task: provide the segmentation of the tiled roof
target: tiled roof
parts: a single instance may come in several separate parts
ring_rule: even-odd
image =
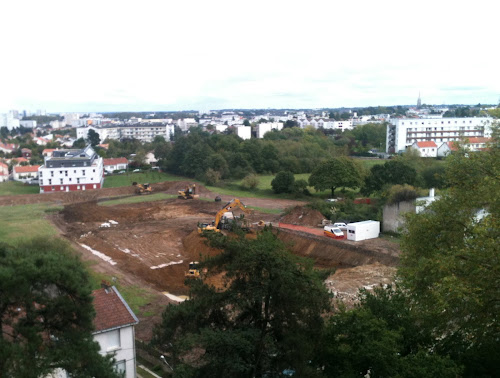
[[[12,144],[6,143],[8,144],[0,143],[0,147],[6,149],[14,150],[18,147],[14,144]]]
[[[0,162],[0,167],[8,168],[8,165],[2,162]]]
[[[480,144],[487,143],[491,140],[490,138],[482,137],[470,137],[472,138],[468,138],[470,144]]]
[[[94,300],[93,302],[96,313],[96,316],[94,320],[95,332],[99,332],[114,328],[118,328],[139,323],[138,319],[121,296],[114,286],[113,287],[103,288],[93,291]]]
[[[112,165],[123,164],[128,164],[128,160],[124,157],[120,157],[122,158],[113,158],[105,159],[103,160],[103,164],[106,166]]]
[[[14,173],[23,173],[34,172],[38,172],[39,165],[35,165],[37,166],[16,166],[12,169],[14,169]]]
[[[29,162],[29,160],[23,157],[17,157],[10,159],[13,160],[17,161],[17,163],[25,162]]]
[[[458,142],[456,141],[451,141],[447,142],[448,147],[453,151],[457,151],[458,149]]]
[[[50,153],[56,150],[57,149],[45,149],[41,152],[43,153],[41,154]]]
[[[31,149],[26,148],[22,148],[21,151],[24,152],[32,152]]]
[[[435,142],[433,141],[421,141],[416,143],[419,148],[429,148],[431,147],[436,148],[437,146]]]

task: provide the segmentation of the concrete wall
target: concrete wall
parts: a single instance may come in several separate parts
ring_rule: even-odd
[[[404,202],[400,202],[396,204],[390,205],[385,205],[383,211],[383,231],[399,232],[404,223],[402,215],[407,212],[415,213],[416,209],[415,202],[406,201]]]

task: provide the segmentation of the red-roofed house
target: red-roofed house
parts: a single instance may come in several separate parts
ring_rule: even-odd
[[[9,171],[8,166],[6,163],[2,162],[0,162],[0,182],[8,181],[9,177]]]
[[[438,149],[436,143],[433,141],[421,141],[419,142],[414,142],[411,147],[412,148],[417,150],[420,154],[420,156],[425,157],[437,157],[437,151]]]
[[[29,160],[24,157],[16,157],[11,159],[10,158],[10,162],[15,166],[15,165],[19,165],[24,162],[27,163],[29,163]]]
[[[18,147],[17,145],[13,144],[8,144],[10,143],[4,144],[5,143],[0,143],[0,151],[1,151],[5,153],[11,153],[16,151]]]
[[[128,161],[126,158],[122,157],[120,158],[115,158],[105,159],[103,160],[104,170],[109,173],[111,173],[116,170],[126,170],[128,166]]]
[[[465,142],[466,148],[467,148],[472,151],[480,151],[485,149],[487,143],[491,142],[491,138],[481,137],[471,137]]]
[[[116,363],[116,370],[119,372],[125,372],[124,377],[129,378],[136,378],[135,343],[135,332],[134,327],[138,323],[138,319],[115,287],[107,286],[103,284],[103,288],[96,290],[93,292],[96,315],[94,322],[95,330],[93,334],[95,339],[100,345],[102,355],[113,353]]]
[[[94,307],[96,314],[94,321],[94,326],[93,339],[100,344],[100,353],[103,355],[111,354],[116,361],[115,368],[117,372],[123,372],[125,378],[136,378],[136,370],[135,326],[138,322],[138,319],[118,291],[114,286],[108,286],[103,283],[102,288],[93,291],[94,303]],[[52,378],[65,378],[68,376],[63,369],[58,369],[49,376]]]
[[[38,170],[40,166],[38,165],[36,166],[14,166],[13,169],[13,179],[16,181],[26,182],[30,181],[34,179],[38,179]]]
[[[42,151],[42,155],[45,157],[52,157],[54,151],[58,150],[56,149],[45,149]]]

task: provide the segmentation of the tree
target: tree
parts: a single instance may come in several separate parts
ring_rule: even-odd
[[[87,140],[93,147],[98,145],[99,143],[100,145],[100,137],[98,133],[92,129],[91,128],[88,132],[87,136]]]
[[[382,190],[386,185],[401,185],[406,184],[414,186],[417,178],[417,171],[412,167],[399,160],[392,160],[380,165],[374,165],[370,170],[370,174],[365,177],[364,184],[362,190],[364,194],[369,195],[374,192]]]
[[[462,149],[447,158],[447,180],[451,188],[429,207],[429,211],[416,215],[408,215],[402,246],[404,252],[401,262],[400,274],[402,286],[411,294],[412,306],[426,316],[433,319],[433,332],[436,337],[435,350],[445,351],[466,367],[465,376],[497,376],[497,364],[500,359],[500,352],[497,346],[500,335],[500,285],[499,280],[500,264],[498,244],[500,237],[499,215],[500,211],[500,141],[497,126],[493,132],[493,141],[487,150],[475,153]]]
[[[329,309],[329,298],[318,272],[313,269],[312,262],[290,254],[272,231],[265,229],[252,241],[243,236],[228,238],[220,234],[211,235],[211,246],[223,249],[222,253],[205,261],[201,266],[209,270],[205,279],[190,281],[190,300],[175,306],[169,305],[163,314],[161,325],[156,329],[154,343],[164,349],[170,349],[178,376],[182,376],[179,372],[190,373],[183,376],[197,377],[252,377],[275,376],[287,368],[293,368],[299,376],[311,376],[317,371],[308,364],[316,353],[317,341],[323,329],[322,314]],[[199,355],[196,366],[191,366],[181,357],[194,348]],[[211,277],[218,277],[223,272],[223,286],[218,289],[208,283]]]
[[[276,193],[292,193],[294,186],[295,178],[292,172],[288,171],[281,171],[276,174],[275,178],[271,182],[272,189]]]
[[[57,368],[62,368],[75,377],[97,376],[102,377],[117,377],[113,372],[112,360],[99,355],[99,344],[93,341],[92,335],[94,312],[92,302],[92,294],[88,276],[82,263],[71,253],[68,245],[60,240],[35,239],[21,244],[17,247],[0,245],[0,370],[5,376],[28,377],[36,378],[48,374]]]
[[[338,157],[324,162],[315,168],[309,178],[309,185],[315,188],[315,190],[320,191],[328,189],[331,189],[331,195],[334,197],[335,188],[343,187],[356,188],[360,186],[361,181],[360,168],[352,161],[354,160],[344,157]]]
[[[245,126],[251,126],[251,125],[248,119],[244,119],[243,124]]]
[[[86,143],[84,139],[82,138],[80,138],[74,142],[72,147],[75,148],[84,148],[86,145]]]
[[[387,288],[376,288],[373,293],[363,289],[359,296],[360,302],[351,310],[347,310],[343,307],[329,319],[323,338],[319,364],[324,366],[324,375],[328,377],[359,377],[367,374],[371,377],[458,377],[461,371],[460,367],[446,355],[440,355],[432,351],[433,340],[428,329],[422,326],[422,321],[412,311],[408,298],[403,291],[389,287]]]
[[[242,180],[241,185],[244,189],[248,189],[253,190],[259,185],[259,177],[255,174],[249,174]]]

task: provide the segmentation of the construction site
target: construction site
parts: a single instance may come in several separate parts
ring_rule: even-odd
[[[166,182],[152,185],[153,192],[170,194],[172,198],[153,201],[115,205],[106,204],[108,199],[124,196],[135,196],[135,188],[116,188],[84,193],[59,193],[52,195],[15,196],[2,198],[2,202],[26,203],[52,201],[63,205],[63,210],[49,217],[62,235],[75,245],[85,260],[90,261],[93,270],[118,279],[123,284],[146,288],[153,298],[147,307],[148,316],[139,316],[141,321],[137,328],[137,338],[144,340],[151,339],[152,325],[157,322],[165,305],[185,300],[189,293],[185,282],[190,263],[221,252],[206,245],[206,240],[197,228],[199,224],[212,225],[221,209],[233,199],[210,192],[201,186],[197,188],[196,197],[186,198],[176,195],[189,186],[187,182]],[[394,273],[399,260],[399,246],[391,241],[379,238],[357,242],[330,239],[321,235],[322,214],[305,206],[303,202],[289,200],[241,198],[241,202],[249,208],[283,210],[281,214],[262,212],[257,210],[243,211],[236,206],[234,213],[236,217],[243,213],[247,223],[255,225],[271,225],[280,239],[284,241],[291,253],[311,258],[317,268],[336,271],[325,280],[326,287],[338,298],[352,304],[360,287],[370,288],[392,282]]]

